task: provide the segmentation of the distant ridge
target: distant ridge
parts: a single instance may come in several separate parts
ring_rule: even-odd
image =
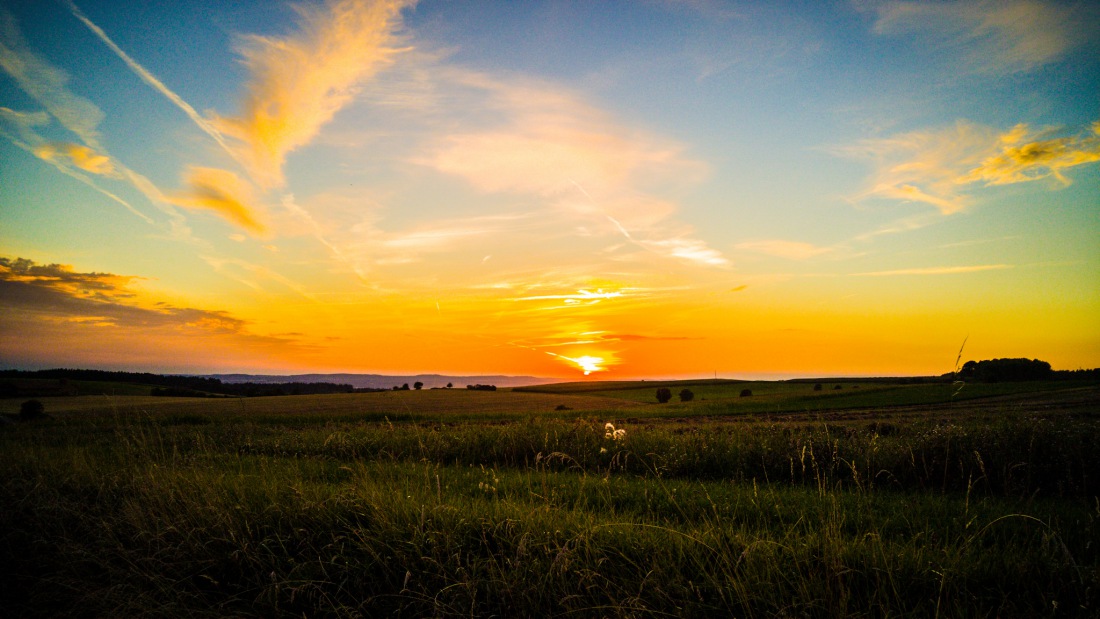
[[[512,387],[538,385],[560,382],[560,378],[550,378],[527,376],[486,375],[466,376],[453,376],[437,374],[425,374],[401,376],[370,374],[337,373],[332,374],[261,375],[245,374],[206,374],[200,376],[218,379],[224,383],[256,383],[260,384],[277,383],[326,383],[349,384],[356,388],[386,389],[407,384],[412,385],[416,382],[423,382],[424,388],[445,387],[449,382],[456,388],[463,388],[470,384],[490,384],[499,387]]]

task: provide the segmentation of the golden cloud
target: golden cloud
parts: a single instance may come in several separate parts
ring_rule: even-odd
[[[38,145],[34,150],[34,154],[44,160],[54,162],[64,162],[90,173],[98,175],[115,177],[119,176],[110,158],[86,146],[64,142],[52,142]]]
[[[263,187],[281,186],[284,182],[282,168],[288,153],[309,143],[335,114],[352,100],[359,85],[379,70],[394,52],[395,32],[400,25],[400,10],[414,3],[410,0],[333,0],[323,8],[298,7],[300,32],[296,35],[280,38],[251,35],[244,38],[239,51],[251,76],[240,117],[215,117],[212,124],[220,132],[241,142],[236,151],[255,180]]]
[[[251,333],[248,322],[226,312],[178,306],[149,299],[132,285],[141,277],[96,272],[85,273],[63,264],[39,264],[27,259],[0,257],[0,315],[5,317],[6,337],[0,339],[0,357],[51,364],[95,361],[100,358],[116,364],[125,358],[137,359],[151,348],[160,351],[173,350],[182,358],[200,350],[207,356],[211,350],[219,350],[218,360],[235,355],[263,359],[271,349],[304,348],[300,341],[290,336],[270,336]],[[199,365],[212,363],[208,357],[196,361]],[[203,345],[197,344],[196,337],[203,338]]]
[[[982,181],[987,185],[999,185],[1033,181],[1052,176],[1067,186],[1071,181],[1061,173],[1065,169],[1088,163],[1100,161],[1100,120],[1092,125],[1089,133],[1084,135],[1049,139],[1027,139],[1032,137],[1027,125],[1022,124],[1005,134],[1000,141],[1003,146],[1000,153],[988,158],[961,178],[960,182],[966,183]]]
[[[866,190],[859,195],[858,199],[883,198],[928,204],[935,207],[943,214],[951,214],[965,209],[970,203],[970,197],[960,192],[959,176],[966,170],[973,168],[992,153],[999,138],[997,132],[991,128],[960,120],[953,126],[938,129],[914,131],[886,138],[865,140],[851,146],[834,149],[835,154],[870,161],[874,168]]]
[[[263,233],[266,227],[257,219],[253,187],[248,183],[230,171],[219,169],[193,166],[188,169],[187,181],[189,189],[166,198],[170,203],[190,209],[205,209],[212,210],[222,217],[250,231],[257,233]]]

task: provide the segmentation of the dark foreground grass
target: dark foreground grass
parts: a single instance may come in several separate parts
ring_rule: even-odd
[[[518,419],[511,423],[400,424],[335,421],[301,426],[167,415],[59,419],[0,431],[0,565],[0,604],[6,616],[304,616],[368,616],[1096,617],[1100,608],[1100,505],[1095,475],[1100,469],[1095,392],[1071,406],[952,412],[949,419],[932,414],[883,420],[623,424],[625,435],[611,439],[601,420]]]

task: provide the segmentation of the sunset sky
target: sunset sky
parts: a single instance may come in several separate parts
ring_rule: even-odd
[[[164,372],[245,372],[502,373],[566,378],[735,377],[932,374],[949,372],[965,339],[964,359],[1029,356],[1063,369],[1100,367],[1100,5],[1094,2],[728,2],[701,0],[615,2],[371,1],[302,2],[239,1],[5,0],[0,4],[0,367],[12,368],[80,367]]]

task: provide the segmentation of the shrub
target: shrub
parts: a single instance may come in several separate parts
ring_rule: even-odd
[[[667,403],[671,399],[672,395],[670,389],[666,387],[661,387],[656,390],[656,397],[659,403]]]
[[[20,420],[25,421],[40,419],[47,417],[44,411],[44,406],[40,401],[32,399],[21,403],[19,416]]]
[[[694,396],[693,392],[685,388],[678,393],[681,402],[688,402],[693,400]]]
[[[752,391],[749,389],[743,389],[740,393],[740,397],[748,397],[752,396]]]
[[[823,385],[820,383],[816,383],[813,388],[814,391],[820,391],[823,389]]]

